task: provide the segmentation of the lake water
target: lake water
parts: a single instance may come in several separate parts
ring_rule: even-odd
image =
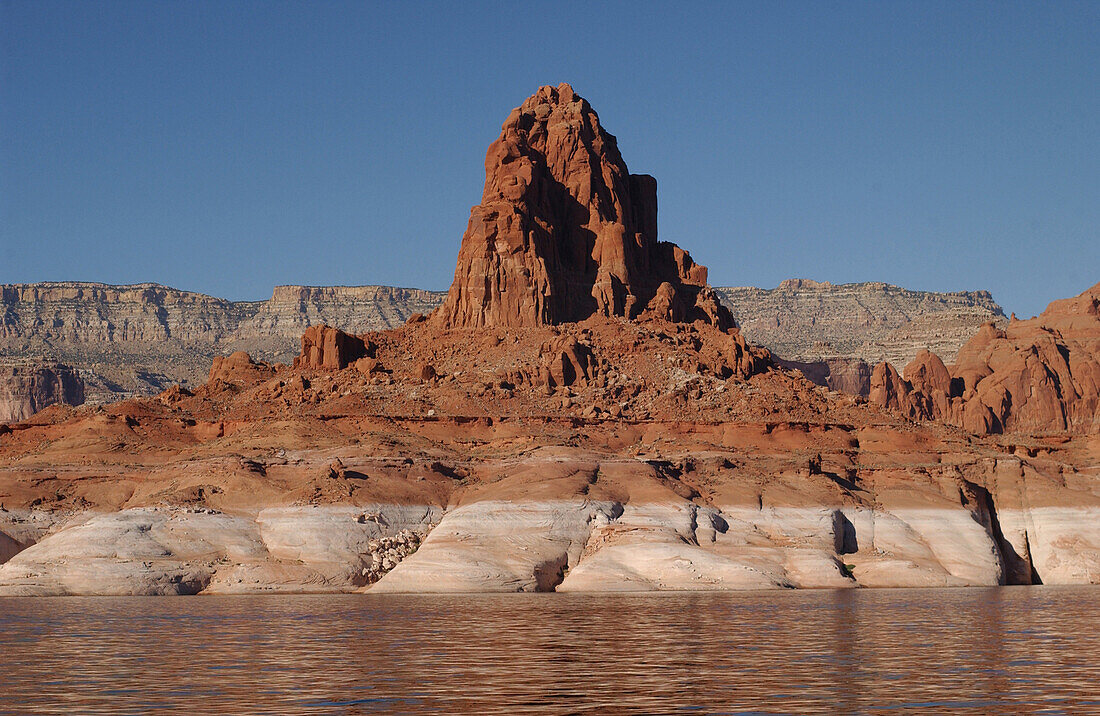
[[[799,591],[712,594],[584,595],[548,594],[429,596],[390,595],[0,599],[0,713],[143,713],[159,710],[210,713],[891,713],[1100,713],[1100,588],[1019,587],[990,589]]]

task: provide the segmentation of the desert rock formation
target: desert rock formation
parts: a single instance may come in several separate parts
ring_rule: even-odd
[[[44,362],[62,361],[82,373],[89,402],[102,403],[138,395],[153,395],[175,383],[191,388],[204,382],[212,358],[242,349],[258,360],[288,362],[297,354],[300,336],[309,325],[326,324],[352,334],[395,327],[417,314],[427,314],[441,304],[447,293],[379,286],[343,287],[278,286],[270,300],[235,302],[151,284],[116,286],[88,283],[55,283],[0,286],[0,356]],[[921,349],[931,349],[948,360],[988,320],[1003,321],[1001,310],[980,292],[968,294],[930,294],[879,284],[828,285],[803,280],[785,282],[777,289],[713,289],[733,311],[748,341],[766,346],[820,384],[848,392],[855,385],[865,385],[871,364],[884,359],[903,366]]]
[[[872,372],[872,367],[861,359],[851,358],[823,358],[811,361],[800,361],[788,360],[776,357],[775,362],[783,368],[800,371],[811,382],[833,390],[854,395],[867,396],[870,391]]]
[[[289,362],[297,354],[300,336],[311,325],[325,323],[356,333],[398,326],[415,313],[428,313],[441,302],[443,293],[381,286],[337,287],[278,286],[269,300],[236,302],[153,284],[114,286],[92,283],[67,282],[0,286],[0,356],[22,359],[61,361],[80,371],[86,382],[89,402],[103,403],[135,395],[153,395],[176,383],[193,387],[204,382],[213,358],[243,349],[259,360]]]
[[[486,179],[481,204],[474,207],[461,244],[454,282],[435,319],[444,327],[522,327],[580,321],[592,315],[634,317],[646,311],[673,321],[704,320],[723,329],[733,327],[732,317],[707,285],[706,268],[696,265],[683,249],[657,240],[657,181],[648,175],[631,175],[619,152],[615,137],[604,131],[593,108],[567,84],[543,87],[507,117],[499,138],[489,146],[485,161]]]
[[[103,406],[53,406],[0,432],[0,594],[172,594],[284,591],[376,591],[380,592],[751,589],[1100,583],[1100,436],[1095,426],[1094,296],[1056,304],[1042,318],[979,334],[950,370],[928,352],[903,377],[885,364],[867,379],[872,400],[829,390],[779,366],[720,317],[706,315],[705,275],[684,260],[674,261],[681,284],[670,281],[642,238],[619,235],[647,222],[611,200],[634,202],[628,174],[583,102],[562,87],[542,90],[512,116],[523,142],[506,132],[490,154],[491,178],[515,146],[518,174],[476,209],[459,253],[455,289],[434,317],[412,316],[401,326],[361,335],[317,325],[304,332],[295,365],[276,364],[239,352],[212,362],[207,383]],[[586,193],[583,178],[568,190],[588,212],[559,214],[539,201],[554,175],[529,154],[538,121],[557,117],[575,135],[599,141],[603,199]],[[977,435],[949,424],[912,421],[913,398],[949,388],[941,403],[952,406],[958,382],[962,402],[978,404],[999,388],[1012,397],[1001,435]],[[513,224],[487,224],[492,210],[570,246],[583,226],[613,255],[622,238],[622,261],[607,254],[554,261],[522,241],[513,255],[482,242],[490,229],[514,240]],[[1014,387],[1042,387],[1046,369],[1057,377],[1065,429],[1029,434],[1049,414],[1023,411]],[[478,276],[511,281],[520,265],[545,269],[503,300],[474,290]],[[584,279],[575,301],[556,292],[563,275]],[[534,229],[523,212],[560,223]],[[569,95],[576,122],[559,105]]]
[[[292,364],[296,368],[329,369],[341,369],[360,359],[371,357],[374,351],[363,339],[327,325],[315,325],[307,329],[303,334],[301,340],[301,351]]]
[[[1100,432],[1100,283],[1074,298],[1055,301],[1038,317],[1024,321],[1012,321],[1003,329],[987,323],[959,352],[954,365],[948,368],[938,356],[924,350],[905,368],[903,376],[888,362],[876,366],[872,379],[870,398],[875,403],[913,418],[942,420],[979,434],[1008,432],[1031,433],[1071,432],[1091,435]]]
[[[784,407],[767,421],[619,420],[606,415],[583,419],[585,397],[577,394],[575,408],[531,411],[530,403],[554,404],[533,388],[485,403],[501,413],[520,400],[529,418],[447,414],[448,395],[470,391],[481,378],[433,387],[417,418],[379,415],[386,400],[428,385],[412,376],[368,388],[378,402],[354,399],[358,370],[307,372],[180,397],[167,405],[155,400],[128,401],[105,410],[50,408],[35,422],[0,437],[0,594],[177,594],[218,592],[620,590],[1100,583],[1100,476],[1095,465],[1100,443],[1086,438],[979,440],[948,428],[917,427],[855,403],[831,404],[822,392],[814,423],[786,420],[795,405],[778,374],[729,381],[730,405],[765,402]],[[310,384],[291,409],[273,406],[266,392],[297,380]]]
[[[0,362],[0,423],[24,420],[45,407],[56,404],[81,405],[84,401],[84,384],[78,373],[68,366],[56,364]]]

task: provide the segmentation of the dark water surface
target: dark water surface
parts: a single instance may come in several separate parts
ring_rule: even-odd
[[[0,713],[132,713],[171,710],[196,713],[872,713],[1100,713],[1100,588],[1021,587],[984,589],[769,592],[720,594],[395,596],[391,595],[0,599]]]

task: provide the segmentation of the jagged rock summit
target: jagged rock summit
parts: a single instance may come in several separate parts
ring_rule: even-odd
[[[486,155],[486,179],[481,203],[473,208],[460,248],[454,281],[445,301],[432,318],[443,327],[524,327],[577,322],[594,315],[634,318],[646,313],[674,322],[703,320],[724,330],[734,325],[732,316],[707,284],[707,271],[676,245],[657,241],[656,179],[629,173],[613,135],[605,131],[590,104],[565,83],[556,87],[544,86],[512,111]]]

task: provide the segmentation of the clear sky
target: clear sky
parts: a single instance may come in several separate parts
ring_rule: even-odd
[[[647,3],[553,2],[472,3],[70,2],[0,0],[0,282],[91,280],[118,283],[153,281],[236,299],[267,297],[275,284],[387,284],[445,289],[470,207],[480,199],[485,151],[508,113],[541,85],[569,81],[596,109],[633,171],[658,177],[661,238],[681,244],[710,269],[712,284],[773,286],[788,276],[840,282],[879,280],[926,290],[990,289],[1006,310],[1028,315],[1100,281],[1100,2]]]

